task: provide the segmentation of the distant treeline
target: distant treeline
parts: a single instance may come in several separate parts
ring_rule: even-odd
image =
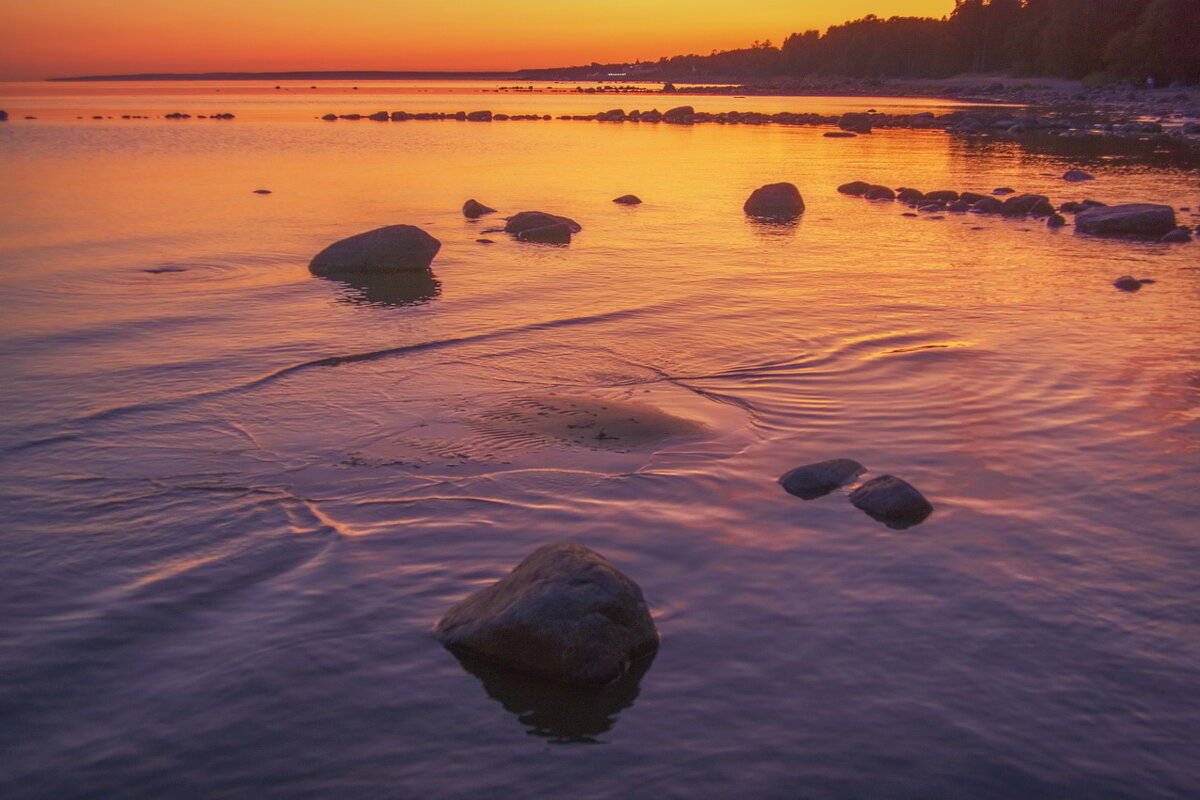
[[[963,73],[989,72],[1084,79],[1097,84],[1153,79],[1158,86],[1175,81],[1200,84],[1200,0],[956,0],[955,10],[946,18],[894,17],[883,19],[872,15],[830,27],[823,35],[816,29],[788,35],[779,47],[767,41],[742,49],[699,55],[681,55],[626,67],[628,77],[680,80],[718,76],[741,79],[834,75],[867,78],[941,78]],[[624,65],[595,65],[572,69],[571,77],[594,77],[597,71],[619,72]]]

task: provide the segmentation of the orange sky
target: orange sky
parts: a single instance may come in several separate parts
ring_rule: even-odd
[[[954,0],[652,0],[578,0],[574,3],[526,0],[204,0],[15,0],[0,2],[0,28],[5,34],[0,54],[0,80],[31,80],[54,76],[113,73],[362,69],[399,70],[498,70],[632,60],[745,46],[759,38],[777,43],[790,32],[834,24],[873,13],[883,17],[895,15],[944,16],[953,8]]]

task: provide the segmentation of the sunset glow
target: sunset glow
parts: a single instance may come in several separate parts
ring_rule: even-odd
[[[502,4],[472,0],[448,4],[402,3],[373,0],[349,4],[321,0],[265,1],[218,0],[202,3],[163,4],[154,0],[120,0],[102,4],[89,0],[51,0],[35,4],[10,4],[0,15],[7,43],[0,57],[0,80],[29,80],[68,75],[164,72],[330,70],[506,70],[618,61],[655,60],[663,56],[744,47],[757,40],[780,41],[791,32],[822,28],[868,14],[942,17],[954,9],[953,0],[812,0],[808,2],[765,0],[734,5],[716,0],[662,0],[650,3],[629,0],[552,4],[523,0]]]

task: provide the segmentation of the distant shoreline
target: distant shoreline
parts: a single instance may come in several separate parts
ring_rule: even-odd
[[[297,72],[258,72],[159,73],[78,76],[46,78],[47,82],[147,81],[257,80],[428,80],[451,79],[523,79],[520,72],[490,72],[484,71],[470,72],[448,71],[301,71]]]

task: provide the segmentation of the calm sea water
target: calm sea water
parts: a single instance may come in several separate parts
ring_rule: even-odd
[[[850,140],[824,139],[819,128],[582,123],[312,122],[315,113],[487,109],[558,114],[674,105],[667,97],[502,96],[428,85],[277,99],[268,87],[224,87],[218,104],[193,86],[6,87],[0,179],[3,526],[0,572],[0,794],[7,798],[314,797],[1194,798],[1200,779],[1200,539],[1197,534],[1199,247],[1096,240],[1024,220],[924,214],[836,194],[845,180],[987,192],[1002,185],[1064,199],[1169,202],[1196,225],[1200,172],[1139,161],[1028,153],[1015,145],[973,145],[934,131],[884,131]],[[597,549],[644,587],[663,646],[637,685],[583,695],[460,663],[431,637],[430,626],[452,603],[501,576],[537,546],[566,538]],[[710,433],[637,448],[574,445],[535,431],[544,395],[639,401],[705,424]],[[922,526],[894,531],[855,509],[840,492],[808,503],[781,491],[774,479],[791,466],[843,456],[916,484],[937,508]],[[419,225],[443,241],[430,280],[358,286],[309,276],[307,261],[330,241],[395,222]],[[458,212],[469,196],[510,213],[533,208],[573,216],[584,228],[569,247],[519,244]],[[930,102],[883,99],[690,98],[700,110],[893,110]],[[799,185],[808,209],[795,226],[749,222],[740,205],[754,187],[783,179]],[[236,112],[236,121],[90,120],[90,115]],[[1123,273],[1157,281],[1130,295],[1110,286]],[[1057,178],[1070,166],[1093,171],[1097,181],[1075,186]],[[646,201],[636,208],[610,202],[631,191]]]

